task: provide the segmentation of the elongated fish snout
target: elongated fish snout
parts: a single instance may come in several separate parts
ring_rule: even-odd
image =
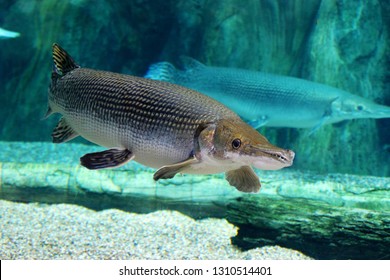
[[[388,106],[376,104],[373,104],[370,109],[371,109],[371,113],[373,118],[390,118],[390,107]]]
[[[224,120],[219,122],[212,138],[214,157],[218,156],[220,159],[251,166],[259,169],[268,170],[275,170],[292,165],[295,154],[293,151],[280,148],[272,144],[262,135],[257,131],[242,121],[238,122]],[[210,137],[208,137],[205,142],[210,142]]]
[[[275,170],[290,166],[292,165],[294,160],[295,154],[292,150],[287,150],[279,148],[274,146],[273,148],[253,147],[255,150],[253,157],[253,167],[264,170]]]
[[[285,150],[285,154],[286,154],[285,158],[287,159],[286,162],[286,166],[291,166],[293,163],[293,161],[295,157],[295,152],[291,150]]]

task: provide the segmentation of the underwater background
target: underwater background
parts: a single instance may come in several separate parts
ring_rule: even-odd
[[[153,170],[133,162],[116,170],[93,172],[78,167],[79,156],[101,149],[79,138],[62,145],[51,144],[51,132],[60,117],[43,118],[47,108],[47,94],[52,66],[51,45],[57,41],[83,67],[144,76],[151,64],[161,61],[177,63],[182,55],[194,58],[207,65],[239,68],[297,77],[333,86],[390,107],[390,2],[385,0],[318,0],[308,1],[228,0],[106,1],[74,0],[64,1],[42,0],[0,1],[0,27],[21,33],[17,38],[0,40],[0,142],[1,180],[0,199],[14,201],[80,204],[96,210],[117,208],[132,212],[145,213],[163,209],[177,210],[196,219],[210,217],[225,218],[239,228],[238,235],[232,238],[233,243],[244,250],[271,244],[299,250],[311,257],[337,259],[390,259],[390,119],[357,119],[320,127],[311,133],[310,129],[262,127],[259,131],[277,146],[295,150],[294,166],[282,171],[257,171],[263,183],[261,194],[243,194],[236,191],[223,180],[223,175],[207,176],[186,175],[156,184],[152,180]]]

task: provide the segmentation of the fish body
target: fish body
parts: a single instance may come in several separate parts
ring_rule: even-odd
[[[333,87],[297,78],[271,74],[241,69],[207,66],[193,59],[185,57],[183,58],[184,70],[178,70],[171,64],[167,62],[162,62],[152,65],[145,77],[158,80],[162,80],[178,84],[198,91],[219,101],[234,111],[244,120],[255,128],[263,126],[278,127],[311,128],[317,128],[323,125],[358,118],[390,118],[390,107],[377,104],[371,101]]]
[[[52,136],[55,143],[65,142],[79,135],[92,142],[110,149],[105,151],[85,155],[80,159],[82,165],[90,169],[117,167],[132,159],[144,165],[159,169],[154,176],[154,180],[171,178],[177,173],[210,174],[224,172],[229,183],[241,191],[256,192],[260,189],[260,181],[251,166],[266,169],[278,169],[292,164],[294,153],[274,146],[263,136],[241,120],[238,115],[220,103],[196,91],[174,84],[127,75],[79,67],[64,49],[54,43],[53,50],[54,68],[49,92],[47,116],[53,113],[59,113],[63,116],[54,130]]]
[[[0,39],[8,39],[15,38],[20,36],[20,33],[19,32],[15,32],[11,31],[1,28],[0,29]]]

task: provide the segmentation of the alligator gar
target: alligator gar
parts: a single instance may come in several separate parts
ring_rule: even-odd
[[[196,90],[217,100],[234,111],[245,121],[255,128],[263,126],[278,127],[311,128],[316,129],[321,126],[346,120],[364,118],[390,118],[390,107],[377,104],[369,100],[334,87],[302,79],[235,68],[213,67],[207,66],[191,58],[183,57],[184,70],[176,69],[170,62],[162,62],[151,65],[145,77],[175,83]]]
[[[54,64],[48,99],[48,116],[54,113],[60,113],[62,117],[52,133],[53,142],[58,143],[64,142],[80,136],[92,142],[110,149],[104,151],[87,154],[80,158],[81,164],[90,169],[113,168],[134,160],[144,165],[158,169],[154,176],[155,180],[173,178],[177,173],[210,174],[224,172],[228,182],[239,190],[245,192],[259,192],[261,182],[252,167],[271,170],[282,168],[293,164],[294,152],[276,147],[268,142],[266,138],[240,119],[238,115],[217,101],[198,92],[175,84],[132,76],[80,67],[67,52],[55,43],[53,49]]]

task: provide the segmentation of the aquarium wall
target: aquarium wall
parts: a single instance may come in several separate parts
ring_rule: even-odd
[[[42,119],[46,111],[47,93],[52,65],[51,46],[53,42],[58,42],[70,53],[81,66],[143,76],[151,64],[160,61],[178,62],[180,55],[190,56],[207,65],[241,68],[298,77],[330,85],[385,105],[390,105],[389,78],[390,52],[389,48],[390,4],[386,0],[354,1],[345,0],[313,1],[250,1],[221,0],[177,1],[90,1],[86,0],[58,1],[45,0],[15,1],[0,0],[1,12],[0,27],[21,32],[21,37],[1,41],[0,64],[0,125],[1,131],[0,140],[13,141],[51,141],[50,135],[57,118]],[[347,173],[386,176],[390,176],[390,120],[359,119],[320,127],[314,131],[307,129],[263,127],[259,130],[272,142],[295,151],[296,159],[293,168],[324,173]]]
[[[295,154],[293,166],[275,171],[255,170],[263,185],[259,193],[243,193],[230,186],[223,173],[212,175],[185,175],[155,182],[153,177],[156,170],[133,161],[116,169],[92,171],[80,165],[79,157],[103,149],[79,137],[66,144],[51,144],[51,133],[61,116],[45,117],[52,67],[52,44],[56,42],[69,52],[80,66],[140,76],[145,76],[151,64],[166,61],[180,67],[182,56],[192,57],[205,65],[245,69],[295,77],[329,85],[386,106],[390,106],[390,3],[386,0],[353,1],[349,0],[239,0],[143,0],[111,1],[73,0],[65,1],[43,0],[0,0],[0,190],[1,216],[13,221],[21,218],[21,233],[28,232],[30,224],[52,224],[41,219],[25,222],[27,215],[14,215],[10,209],[22,205],[24,209],[50,208],[49,204],[59,204],[70,208],[74,204],[101,212],[113,208],[141,215],[152,212],[157,218],[161,210],[178,211],[201,222],[211,217],[225,220],[234,230],[227,243],[243,250],[275,245],[298,250],[315,259],[390,259],[390,118],[376,119],[356,119],[308,128],[262,127],[258,130],[277,146],[293,150]],[[4,246],[8,258],[42,258],[16,246],[3,234],[4,243],[20,252],[26,252],[26,256],[12,255],[14,251]],[[39,244],[44,247],[53,244],[19,237],[30,245]],[[11,223],[4,223],[7,231],[14,241],[16,231]],[[192,229],[184,231],[195,235],[197,242],[207,244]],[[33,233],[32,237],[48,236],[43,226],[39,234]],[[174,219],[172,233],[176,236],[177,214]],[[178,245],[174,238],[170,238],[175,247],[192,248]],[[65,252],[55,258],[70,258]],[[149,244],[159,245],[154,238]],[[108,218],[108,229],[113,231]],[[6,34],[3,30],[18,32]],[[66,247],[58,243],[61,251]]]

